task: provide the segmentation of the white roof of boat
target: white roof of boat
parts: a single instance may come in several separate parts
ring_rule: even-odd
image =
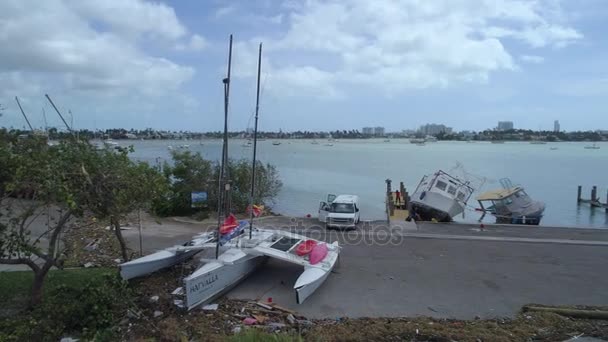
[[[496,200],[500,200],[507,197],[511,196],[518,191],[521,190],[521,187],[512,187],[514,188],[504,189],[498,189],[485,192],[479,195],[476,199],[479,201]]]
[[[358,196],[356,195],[338,195],[334,200],[333,202],[340,203],[354,203],[358,201]]]

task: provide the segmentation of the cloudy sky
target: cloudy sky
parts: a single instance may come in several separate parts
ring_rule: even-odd
[[[442,123],[461,129],[479,130],[496,126],[498,120],[512,120],[518,128],[550,129],[557,118],[565,130],[608,129],[608,2],[604,0],[561,1],[557,0],[318,0],[203,1],[83,0],[4,0],[0,2],[0,104],[5,108],[0,126],[25,126],[13,97],[19,96],[34,126],[43,127],[42,109],[46,110],[48,125],[59,126],[60,122],[43,96],[47,92],[64,112],[72,111],[75,128],[146,128],[201,131],[219,130],[222,125],[223,91],[221,80],[225,74],[229,33],[235,36],[230,128],[238,131],[251,126],[255,99],[255,79],[258,42],[264,42],[260,127],[264,130],[300,130],[360,129],[364,126],[385,126],[388,131],[398,131],[431,122]]]

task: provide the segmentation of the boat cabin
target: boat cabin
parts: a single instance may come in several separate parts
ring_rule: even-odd
[[[486,192],[478,196],[477,199],[481,207],[481,211],[489,213],[497,217],[497,223],[520,223],[514,221],[526,216],[530,216],[528,220],[530,224],[537,224],[536,221],[539,221],[545,206],[535,201],[526,193],[522,187],[517,186],[515,187],[505,188]]]
[[[461,203],[466,203],[472,194],[474,190],[467,182],[464,183],[460,180],[440,170],[433,175],[425,176],[423,178],[415,192],[415,194],[419,193],[423,198],[425,193],[430,191],[455,200]]]

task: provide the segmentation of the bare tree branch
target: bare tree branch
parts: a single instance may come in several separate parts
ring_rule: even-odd
[[[26,265],[30,267],[34,272],[36,272],[40,271],[40,267],[32,260],[28,258],[20,258],[14,259],[4,258],[0,258],[0,264],[19,265]]]

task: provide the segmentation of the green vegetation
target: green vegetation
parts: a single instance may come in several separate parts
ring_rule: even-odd
[[[166,165],[163,173],[147,164],[131,160],[128,154],[133,149],[113,150],[108,148],[99,150],[87,142],[70,137],[56,146],[49,146],[44,135],[19,136],[5,130],[0,130],[0,258],[0,264],[26,265],[33,271],[34,279],[31,286],[30,304],[33,308],[42,301],[45,278],[52,267],[61,269],[66,259],[64,241],[76,232],[100,220],[109,221],[121,248],[122,260],[129,260],[127,248],[120,229],[120,221],[134,211],[152,209],[160,215],[189,215],[199,211],[191,209],[190,196],[192,191],[205,191],[209,193],[207,210],[214,210],[217,202],[217,182],[219,171],[219,165],[203,159],[200,155],[187,152],[173,154],[174,166]],[[244,212],[248,203],[251,173],[250,165],[246,160],[230,161],[228,167],[232,184],[232,210],[237,213]],[[256,173],[257,191],[254,198],[256,205],[272,201],[282,186],[274,166],[258,164]]]
[[[208,200],[203,212],[217,210],[217,181],[219,177],[219,165],[203,158],[200,154],[187,151],[182,152],[174,151],[172,155],[173,159],[173,167],[166,163],[163,167],[164,175],[171,183],[170,195],[154,204],[154,209],[157,214],[162,216],[179,215],[177,216],[191,215],[201,211],[197,208],[191,208],[191,201],[190,197],[192,191],[206,191],[208,195]],[[229,160],[227,167],[231,182],[231,202],[232,210],[237,213],[245,212],[249,201],[251,181],[251,165],[249,160]],[[282,185],[275,167],[269,164],[256,163],[256,190],[253,201],[257,204],[270,204],[277,195]]]
[[[47,299],[43,304],[32,309],[22,310],[23,304],[27,301],[28,293],[34,279],[33,272],[0,272],[0,341],[58,341],[62,336],[76,332],[89,339],[97,338],[101,340],[114,340],[115,332],[111,329],[119,319],[123,316],[131,302],[130,292],[119,278],[115,270],[103,269],[75,269],[71,270],[58,270],[50,271],[44,292]]]
[[[122,237],[118,222],[125,215],[136,209],[143,208],[161,195],[165,188],[165,179],[154,169],[145,164],[134,162],[128,158],[126,151],[118,152],[107,150],[99,151],[86,142],[71,139],[62,142],[57,146],[48,146],[44,137],[5,139],[0,144],[0,159],[7,164],[0,178],[0,188],[3,194],[0,198],[0,264],[27,265],[34,273],[31,295],[31,306],[37,305],[42,299],[42,288],[47,274],[52,267],[62,268],[64,259],[61,240],[73,231],[81,228],[86,223],[78,218],[91,213],[101,218],[109,218],[122,248],[123,259],[127,260],[126,246]]]

